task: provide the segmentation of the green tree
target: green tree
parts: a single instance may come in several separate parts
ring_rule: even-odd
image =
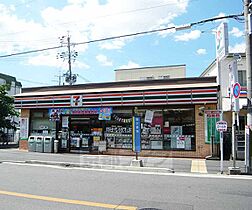
[[[12,120],[12,117],[17,116],[19,116],[19,113],[15,110],[14,105],[14,98],[10,96],[6,95],[8,94],[7,92],[10,86],[8,85],[0,85],[0,130],[5,129],[3,128],[12,129],[16,130],[16,126],[15,124]]]

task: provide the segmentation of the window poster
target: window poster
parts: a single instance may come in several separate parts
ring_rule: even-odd
[[[178,148],[185,148],[185,146],[184,142],[183,142],[179,140],[178,139],[179,136],[182,135],[182,126],[171,126],[171,148],[175,149]]]
[[[68,128],[69,123],[69,119],[68,116],[63,116],[62,119],[62,127],[64,128]]]
[[[145,123],[149,123],[152,124],[153,116],[154,115],[154,111],[148,110],[146,110],[145,118],[144,121]]]

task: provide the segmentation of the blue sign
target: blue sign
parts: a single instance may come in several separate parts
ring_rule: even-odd
[[[134,118],[133,116],[132,125],[132,139],[133,151],[139,153],[141,150],[141,118],[137,116],[135,116]]]

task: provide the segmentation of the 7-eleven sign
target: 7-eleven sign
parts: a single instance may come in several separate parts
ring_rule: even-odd
[[[71,106],[73,107],[77,107],[82,106],[82,95],[74,95],[72,96],[71,97]]]

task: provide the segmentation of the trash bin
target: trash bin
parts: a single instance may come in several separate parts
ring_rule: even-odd
[[[36,139],[36,152],[44,152],[44,137],[42,136],[37,136]]]
[[[31,152],[35,152],[36,150],[36,137],[34,136],[29,136],[28,141],[28,151]]]
[[[44,152],[47,153],[52,153],[53,151],[53,145],[54,141],[53,143],[53,137],[49,136],[45,136],[44,139]]]
[[[54,140],[54,153],[58,153],[59,145],[59,141],[58,140]]]

